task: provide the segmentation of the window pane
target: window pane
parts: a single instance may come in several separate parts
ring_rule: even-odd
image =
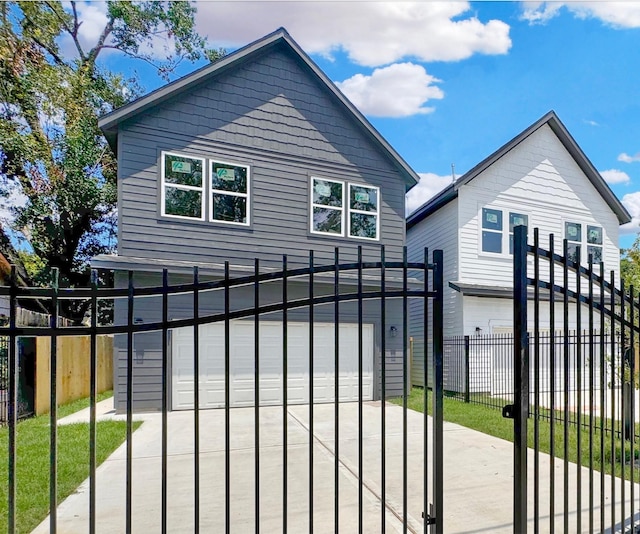
[[[342,183],[327,181],[328,180],[313,179],[313,203],[323,205],[339,207],[342,207],[342,197],[343,185]]]
[[[569,260],[576,262],[578,262],[580,258],[579,257],[579,251],[580,245],[571,243],[568,243],[567,252],[567,256]]]
[[[201,160],[184,157],[165,154],[164,169],[165,174],[164,178],[166,183],[170,183],[184,185],[202,187],[202,162]]]
[[[602,245],[603,243],[603,232],[601,227],[587,225],[587,243],[591,244]]]
[[[571,241],[580,242],[581,240],[581,224],[577,223],[565,222],[565,236],[567,240]]]
[[[376,212],[378,204],[378,192],[376,189],[365,187],[352,185],[350,188],[350,209]]]
[[[483,231],[482,234],[482,250],[485,252],[498,253],[502,253],[502,233]]]
[[[493,230],[502,231],[502,211],[498,210],[483,208],[482,211],[482,228]]]
[[[246,223],[246,209],[247,201],[246,197],[242,197],[213,193],[213,220],[228,221],[240,223]]]
[[[523,214],[515,213],[509,213],[509,231],[512,232],[514,231],[514,227],[523,225],[528,227],[528,216]]]
[[[237,192],[240,193],[247,193],[247,168],[242,166],[234,166],[213,162],[211,176],[211,188],[216,190]]]
[[[319,232],[325,232],[335,234],[342,234],[342,211],[334,209],[313,207],[313,230]]]
[[[375,215],[370,215],[358,213],[351,213],[351,218],[350,235],[354,237],[364,237],[374,239],[377,237],[377,221],[378,217]]]
[[[602,260],[602,247],[596,246],[588,246],[587,249],[587,253],[592,256],[592,263],[600,263]]]
[[[165,187],[165,214],[170,215],[176,215],[197,218],[201,218],[202,214],[202,192],[194,190],[185,190],[172,187]]]

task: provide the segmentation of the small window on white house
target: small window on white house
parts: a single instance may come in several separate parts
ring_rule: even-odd
[[[514,212],[504,212],[500,209],[488,208],[482,208],[482,251],[491,253],[500,254],[506,253],[513,254],[514,228],[521,225],[528,226],[528,215]],[[507,217],[509,225],[507,230],[503,220]]]
[[[161,162],[161,214],[165,216],[199,220],[204,220],[204,180],[203,175],[204,159],[163,152]]]
[[[568,250],[567,255],[569,259],[575,262],[579,260],[588,261],[591,256],[593,263],[601,263],[603,256],[603,231],[602,227],[591,225],[584,225],[580,223],[570,222],[565,222],[565,237],[567,240],[567,246]],[[581,252],[581,259],[578,255],[578,248]]]
[[[344,225],[344,183],[325,179],[311,178],[312,187],[311,198],[312,215],[311,216],[311,232],[315,233],[339,235],[344,235],[343,227]]]
[[[353,184],[349,184],[349,236],[354,237],[376,240],[379,238],[379,188],[364,186]]]
[[[210,184],[210,197],[209,216],[212,221],[243,225],[249,225],[249,202],[250,172],[247,166],[211,161]]]

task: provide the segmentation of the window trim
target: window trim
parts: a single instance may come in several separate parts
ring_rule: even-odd
[[[251,172],[250,165],[237,163],[210,158],[208,158],[208,181],[207,179],[208,189],[207,195],[209,202],[208,217],[208,221],[212,223],[246,227],[251,226]],[[213,170],[212,169],[214,164],[219,164],[237,167],[244,167],[247,171],[247,193],[239,193],[214,189],[212,185]],[[213,197],[214,193],[230,196],[242,197],[246,198],[246,222],[226,221],[213,218],[213,212],[214,206]]]
[[[309,185],[309,204],[310,208],[309,215],[309,230],[311,234],[324,236],[341,237],[345,237],[345,198],[345,182],[340,180],[324,178],[317,176],[310,176]],[[313,190],[314,180],[320,180],[328,182],[340,184],[342,189],[341,200],[341,206],[339,207],[316,204],[313,201]],[[341,233],[326,232],[314,230],[313,211],[314,207],[330,209],[341,212]]]
[[[348,204],[347,208],[348,212],[347,229],[348,233],[347,237],[356,239],[360,239],[370,241],[379,241],[380,237],[380,188],[377,186],[348,182],[348,194],[347,196]],[[358,187],[375,190],[377,202],[376,211],[374,212],[363,210],[351,209],[351,187]],[[351,213],[370,215],[375,215],[377,223],[376,224],[376,237],[372,238],[363,236],[356,236],[351,234]]]
[[[563,240],[567,239],[568,243],[576,243],[580,248],[580,264],[586,266],[590,265],[588,259],[588,247],[591,246],[598,247],[602,250],[601,259],[604,263],[605,253],[605,227],[595,222],[587,222],[583,220],[575,218],[562,218],[562,230]],[[581,224],[581,232],[580,241],[573,241],[568,239],[566,233],[566,223],[577,224]],[[587,241],[587,234],[589,226],[600,228],[602,235],[602,244],[589,244]],[[564,254],[564,247],[559,253]],[[600,262],[594,262],[593,265],[598,265]]]
[[[161,151],[161,186],[160,213],[162,217],[192,221],[205,221],[205,214],[206,206],[205,202],[206,166],[206,159],[201,157],[184,154],[168,151]],[[165,156],[173,156],[191,159],[201,161],[202,167],[202,183],[201,187],[178,184],[173,184],[165,182]],[[167,187],[183,190],[197,191],[201,192],[201,217],[193,217],[181,215],[170,214],[166,213],[166,196],[165,191]]]
[[[510,236],[514,234],[509,230],[510,222],[510,215],[513,214],[523,215],[527,217],[527,234],[531,226],[531,214],[525,210],[516,210],[510,207],[504,207],[479,204],[478,215],[478,250],[479,255],[500,258],[511,258],[512,254],[509,251]],[[483,229],[483,209],[488,209],[502,212],[502,230]],[[483,250],[483,231],[486,231],[501,235],[501,244],[502,252],[492,252]]]

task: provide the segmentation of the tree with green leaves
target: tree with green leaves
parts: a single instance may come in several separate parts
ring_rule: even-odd
[[[139,95],[141,90],[137,83],[107,69],[98,60],[109,50],[152,65],[163,79],[168,79],[181,61],[214,60],[224,52],[207,48],[205,40],[194,31],[195,7],[189,2],[144,1],[135,3],[114,0],[104,3],[104,24],[89,48],[84,44],[81,11],[85,4],[45,1],[0,3],[0,194],[6,198],[21,198],[23,202],[12,207],[13,221],[8,231],[24,242],[25,253],[33,255],[33,276],[41,283],[48,283],[52,268],[58,268],[61,286],[87,286],[90,278],[88,260],[94,255],[115,250],[116,212],[116,160],[97,125],[98,117]],[[74,319],[81,320],[86,310],[86,303],[72,303],[63,311]],[[169,51],[159,60],[154,48],[160,38]]]
[[[624,282],[625,288],[634,287],[636,294],[640,291],[640,235],[639,233],[630,248],[621,250],[622,254],[620,266],[621,270],[621,277]]]

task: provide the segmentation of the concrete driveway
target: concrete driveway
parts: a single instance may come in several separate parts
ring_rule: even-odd
[[[445,459],[445,532],[512,532],[512,444],[450,423],[444,423]],[[161,527],[161,414],[142,414],[135,417],[145,422],[133,435],[133,531],[147,534],[159,532]],[[194,532],[194,497],[193,412],[170,412],[168,416],[168,531],[173,532]],[[200,413],[201,434],[200,517],[201,532],[224,532],[225,504],[224,410],[207,410]],[[231,410],[231,531],[241,533],[254,531],[254,409]],[[281,406],[260,409],[260,532],[282,532],[282,485],[283,459]],[[308,406],[291,406],[288,410],[288,526],[291,533],[309,532],[308,458],[309,454]],[[316,405],[314,412],[314,527],[317,532],[334,532],[334,405]],[[341,533],[358,532],[358,478],[357,403],[343,403],[340,407],[339,521]],[[363,462],[364,532],[381,532],[381,404],[377,402],[364,403],[364,449]],[[97,470],[97,531],[106,533],[125,532],[125,483],[126,449],[123,444]],[[402,532],[402,408],[387,403],[386,532]],[[423,508],[423,416],[409,410],[408,415],[408,532],[422,532],[421,519]],[[58,507],[59,532],[85,534],[88,530],[88,480]],[[544,530],[548,530],[549,466],[549,456],[541,455],[541,502]],[[556,464],[556,526],[562,531],[562,463],[560,459]],[[583,467],[583,525],[588,526],[588,470]],[[573,532],[577,513],[572,493],[569,514]],[[87,411],[69,417],[64,423],[88,419]],[[570,465],[571,485],[576,481],[577,466]],[[48,519],[33,532],[48,533]],[[102,417],[119,417],[108,413],[109,405],[101,405]],[[599,493],[593,497],[599,503]]]

